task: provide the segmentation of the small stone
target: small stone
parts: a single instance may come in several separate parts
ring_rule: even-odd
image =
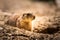
[[[2,26],[1,28],[0,26],[0,30],[3,30]]]

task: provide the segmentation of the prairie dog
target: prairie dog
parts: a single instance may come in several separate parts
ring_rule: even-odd
[[[21,29],[25,29],[31,31],[33,31],[32,22],[35,18],[35,16],[33,14],[29,13],[24,13],[22,16],[16,15],[11,16],[7,22],[7,24],[14,26],[15,26]]]
[[[23,28],[30,31],[33,31],[32,22],[33,19],[34,21],[35,17],[35,16],[29,13],[25,14],[24,13],[22,17],[17,19],[17,24],[15,25],[19,28]]]

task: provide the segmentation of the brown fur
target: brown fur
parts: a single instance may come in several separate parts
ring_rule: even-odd
[[[35,18],[35,16],[29,13],[27,14],[23,14],[22,18],[18,18],[17,22],[16,26],[17,24],[17,27],[27,29],[25,30],[33,31],[32,26],[32,20],[36,19]]]
[[[18,15],[15,15],[11,16],[7,22],[7,24],[14,26],[16,26],[21,29],[21,28],[24,29],[31,31],[33,31],[32,26],[32,20],[36,19],[35,18],[35,16],[30,13],[26,13],[22,15],[22,17]]]
[[[16,26],[16,22],[19,17],[19,15],[13,15],[9,17],[6,23],[7,24],[12,26]]]

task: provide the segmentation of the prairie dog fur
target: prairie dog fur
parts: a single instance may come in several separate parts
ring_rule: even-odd
[[[35,17],[35,16],[29,13],[25,14],[22,14],[24,15],[20,18],[18,18],[16,26],[19,28],[23,28],[30,31],[33,31],[32,22],[33,19],[34,21]]]
[[[33,14],[29,13],[24,13],[22,16],[16,15],[11,16],[7,22],[7,24],[14,26],[15,26],[21,29],[25,29],[31,31],[33,31],[32,22],[35,18],[35,16]]]

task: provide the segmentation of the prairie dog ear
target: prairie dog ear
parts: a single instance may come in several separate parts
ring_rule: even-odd
[[[22,15],[25,16],[27,14],[25,13]]]
[[[22,16],[23,19],[27,16],[25,12]]]

